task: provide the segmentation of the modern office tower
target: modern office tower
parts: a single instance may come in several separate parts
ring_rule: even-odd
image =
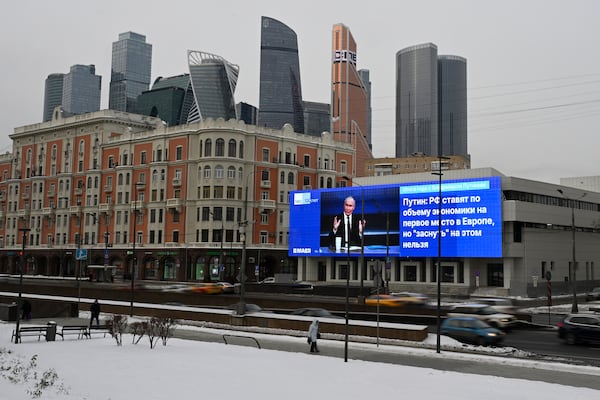
[[[261,20],[261,44],[259,110],[258,125],[279,129],[285,124],[291,124],[296,132],[304,133],[304,126],[302,103],[302,96],[299,63],[297,37],[294,31],[284,24],[277,20],[263,16]]]
[[[174,126],[187,123],[190,110],[195,100],[191,86],[189,74],[184,74],[165,78],[160,77],[155,80],[151,90],[145,91],[137,98],[137,113],[143,115],[147,115],[160,118],[170,126]]]
[[[109,97],[109,109],[136,113],[137,98],[142,92],[149,89],[151,74],[152,48],[151,44],[146,43],[146,36],[132,32],[120,33],[118,41],[112,43],[112,60],[111,77]]]
[[[329,132],[330,130],[331,119],[330,114],[330,104],[324,103],[304,101],[303,103],[304,115],[304,133],[311,136],[321,136],[324,131]]]
[[[101,76],[95,75],[95,65],[74,65],[70,67],[70,72],[64,75],[63,87],[62,106],[65,111],[69,114],[81,114],[100,110],[101,86]]]
[[[366,138],[370,148],[372,148],[372,119],[371,96],[371,90],[370,71],[367,69],[360,69],[358,72],[365,87],[367,94],[367,121],[366,126],[367,136]]]
[[[239,66],[231,63],[219,56],[205,52],[188,50],[188,61],[192,88],[194,96],[194,101],[188,117],[188,122],[193,122],[210,118],[237,119],[236,106],[235,107],[234,93],[236,88],[239,70]]]
[[[425,43],[400,50],[396,54],[397,71],[396,80],[396,157],[406,157],[416,153],[421,153],[429,156],[438,155],[438,96],[438,86],[437,81],[438,75],[437,46],[432,43]]]
[[[438,55],[438,94],[439,106],[438,111],[442,144],[441,155],[460,155],[468,157],[467,148],[467,112],[466,59],[460,56],[448,55]]]
[[[239,119],[243,121],[249,125],[256,125],[258,116],[258,109],[254,106],[244,102],[241,102],[236,105],[236,109],[237,113]]]
[[[43,115],[43,122],[51,121],[53,111],[55,107],[62,105],[63,88],[64,74],[62,73],[56,73],[48,75],[45,81],[44,104]]]
[[[363,171],[363,166],[366,160],[371,159],[372,155],[367,142],[368,130],[367,122],[368,100],[367,90],[357,69],[357,45],[348,27],[342,24],[338,24],[333,26],[332,67],[332,91],[331,108],[332,132],[336,140],[353,144],[356,154],[355,170],[346,173],[354,175]]]

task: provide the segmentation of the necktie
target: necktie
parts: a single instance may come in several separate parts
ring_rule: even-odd
[[[347,214],[346,216],[346,220],[345,235],[345,241],[347,246],[349,246],[349,240],[350,224],[350,218]]]

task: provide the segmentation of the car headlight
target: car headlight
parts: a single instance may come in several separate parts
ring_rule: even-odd
[[[488,335],[486,336],[495,337],[498,335],[496,333],[490,332],[486,334]]]

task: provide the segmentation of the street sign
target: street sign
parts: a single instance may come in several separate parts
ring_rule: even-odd
[[[87,249],[81,248],[80,249],[76,249],[76,260],[87,260]]]

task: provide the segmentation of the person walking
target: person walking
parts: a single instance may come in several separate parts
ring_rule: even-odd
[[[30,320],[32,317],[32,308],[31,304],[28,300],[24,299],[22,305],[22,319],[25,320]]]
[[[91,315],[90,324],[90,328],[95,318],[96,322],[96,325],[99,326],[100,305],[98,301],[98,299],[96,299],[92,304],[90,308]]]
[[[311,324],[308,331],[308,340],[307,340],[310,345],[310,351],[311,353],[315,352],[318,353],[319,351],[317,345],[317,341],[320,337],[319,330],[319,321],[315,319]]]

